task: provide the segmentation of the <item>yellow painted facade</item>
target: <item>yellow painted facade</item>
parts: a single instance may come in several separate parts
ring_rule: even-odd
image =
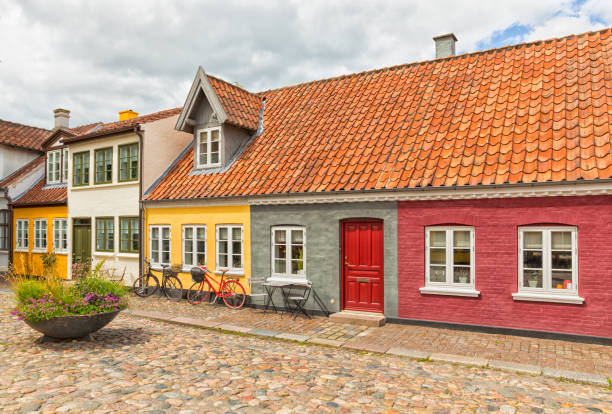
[[[217,250],[216,230],[218,225],[242,225],[243,233],[243,263],[244,275],[239,276],[239,280],[249,294],[248,278],[250,278],[251,261],[250,240],[250,207],[246,205],[231,206],[180,207],[145,208],[145,245],[144,254],[145,258],[150,259],[150,225],[170,225],[170,251],[171,265],[178,265],[182,267],[183,247],[182,238],[184,225],[206,225],[206,266],[213,272],[217,267]],[[184,289],[188,289],[193,284],[190,273],[183,272],[179,275]]]
[[[13,209],[13,264],[18,273],[30,274],[40,276],[44,275],[42,259],[42,253],[34,249],[34,221],[37,219],[47,219],[47,253],[53,252],[53,218],[67,218],[67,206],[49,206],[47,207],[25,207]],[[17,249],[17,220],[28,219],[28,249]],[[68,267],[67,253],[60,253],[56,252],[56,261],[52,271],[53,275],[63,278],[67,278],[67,265]]]

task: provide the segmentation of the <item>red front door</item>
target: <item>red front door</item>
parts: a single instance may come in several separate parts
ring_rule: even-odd
[[[383,222],[379,220],[372,220],[354,221],[342,222],[342,259],[343,269],[342,273],[343,299],[343,309],[384,313],[384,291]]]

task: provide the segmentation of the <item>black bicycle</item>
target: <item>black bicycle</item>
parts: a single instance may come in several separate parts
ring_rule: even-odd
[[[150,262],[145,259],[145,271],[143,275],[136,279],[133,285],[133,290],[136,295],[140,297],[147,297],[152,295],[159,291],[159,296],[165,295],[170,300],[178,301],[182,299],[183,295],[183,290],[182,283],[176,275],[177,273],[172,270],[169,265],[161,265],[162,269],[162,282],[160,286],[159,279],[152,272],[151,266]]]

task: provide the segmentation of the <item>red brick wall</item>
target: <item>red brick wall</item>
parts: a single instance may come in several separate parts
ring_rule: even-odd
[[[403,202],[398,202],[398,316],[402,318],[538,330],[607,337],[612,337],[612,196],[587,196],[583,197],[566,197]],[[533,224],[557,224],[578,226],[578,294],[586,300],[582,305],[536,302],[514,301],[511,294],[517,291],[518,266],[517,249],[518,227]],[[445,224],[469,225],[475,227],[475,286],[482,294],[477,298],[420,294],[419,288],[425,285],[424,226]]]

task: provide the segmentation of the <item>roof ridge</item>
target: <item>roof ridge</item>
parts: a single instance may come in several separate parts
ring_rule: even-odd
[[[0,119],[0,122],[3,122],[17,126],[19,126],[31,128],[40,130],[48,132],[52,132],[54,131],[43,128],[29,125],[20,123],[18,122],[10,121],[2,119]]]
[[[493,48],[440,58],[431,59],[406,63],[384,67],[365,70],[365,71],[351,73],[325,78],[303,82],[299,83],[261,91],[252,94],[261,95],[288,89],[297,88],[323,82],[347,78],[351,78],[366,75],[373,73],[399,69],[407,67],[456,59],[462,59],[472,56],[521,47],[535,45],[541,43],[548,43],[554,41],[558,41],[575,37],[589,36],[598,33],[603,33],[612,31],[612,26],[608,28],[576,34],[571,34],[564,36],[518,43],[511,45],[507,45]]]

